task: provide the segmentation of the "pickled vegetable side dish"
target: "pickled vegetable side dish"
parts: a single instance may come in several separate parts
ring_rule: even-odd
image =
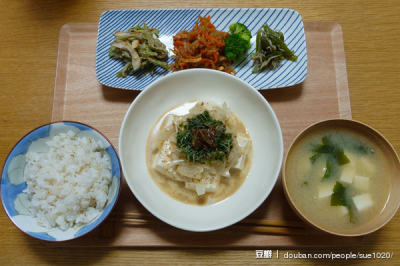
[[[154,28],[149,28],[144,21],[142,26],[138,25],[130,28],[125,32],[119,31],[114,32],[115,40],[110,44],[109,57],[118,60],[122,60],[125,65],[116,75],[118,77],[126,77],[134,74],[138,69],[144,69],[145,74],[149,73],[153,75],[155,71],[156,66],[166,69],[168,69],[168,65],[165,61],[168,57],[168,52],[165,45],[158,39],[159,30]]]

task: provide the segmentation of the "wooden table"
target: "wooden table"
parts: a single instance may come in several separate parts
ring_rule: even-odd
[[[50,121],[51,116],[58,45],[58,34],[62,25],[72,22],[97,22],[102,12],[111,9],[152,9],[159,8],[252,7],[264,8],[271,7],[283,7],[298,10],[304,21],[334,21],[340,24],[343,30],[353,119],[369,124],[386,136],[398,152],[400,151],[400,103],[400,91],[398,87],[400,63],[400,53],[397,48],[400,41],[400,5],[396,0],[366,1],[303,0],[296,3],[289,1],[228,1],[224,0],[216,1],[78,1],[21,0],[9,1],[1,0],[0,33],[1,33],[0,54],[0,161],[4,162],[11,148],[25,133],[34,128]],[[114,248],[110,249],[70,248],[48,248],[41,242],[22,233],[10,222],[4,211],[0,211],[0,261],[2,265],[89,264],[97,265],[138,264],[224,264],[233,265],[279,263],[291,265],[296,264],[309,265],[307,264],[348,263],[345,259],[330,260],[326,259],[285,259],[284,254],[317,254],[328,253],[343,254],[356,253],[369,254],[380,252],[393,252],[393,258],[384,260],[370,259],[351,261],[366,264],[382,263],[396,265],[400,265],[400,217],[399,213],[382,229],[367,236],[362,246],[345,249],[307,249],[291,250],[279,249],[279,260],[274,249],[272,259],[256,259],[256,250],[208,249],[154,249]],[[268,250],[272,248],[260,246],[260,250]]]

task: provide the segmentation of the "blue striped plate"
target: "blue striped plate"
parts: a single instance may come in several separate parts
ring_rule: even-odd
[[[266,23],[273,29],[278,29],[284,33],[286,45],[299,57],[296,63],[285,59],[277,69],[256,74],[252,74],[252,60],[248,57],[234,64],[237,76],[259,90],[291,86],[302,82],[307,74],[307,53],[303,22],[300,14],[296,11],[288,9],[272,9],[181,9],[147,10],[113,10],[107,11],[101,15],[99,25],[96,52],[96,75],[100,83],[112,87],[133,90],[142,90],[155,80],[172,72],[158,67],[155,75],[143,75],[143,71],[137,71],[136,75],[125,78],[117,78],[116,74],[124,67],[121,61],[109,59],[108,55],[109,45],[114,39],[113,33],[118,30],[124,31],[145,21],[148,26],[156,28],[160,31],[160,40],[166,45],[168,50],[173,47],[172,36],[184,29],[191,30],[199,16],[211,16],[211,21],[220,31],[229,31],[228,26],[235,22],[243,23],[248,27],[254,37],[251,39],[252,49],[247,52],[249,56],[255,49],[256,32]],[[173,58],[169,57],[168,63],[173,63]]]

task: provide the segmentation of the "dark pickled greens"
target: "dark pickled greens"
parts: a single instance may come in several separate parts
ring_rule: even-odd
[[[138,25],[130,28],[125,32],[117,31],[113,34],[115,37],[114,41],[110,44],[109,57],[118,60],[122,60],[125,65],[115,76],[124,78],[133,74],[138,70],[143,68],[145,75],[149,73],[153,75],[157,66],[168,69],[168,65],[165,61],[168,57],[168,52],[165,45],[158,39],[159,34],[159,30],[153,28],[149,28],[144,21],[142,26]]]
[[[233,141],[232,134],[226,132],[226,127],[222,121],[216,120],[211,117],[207,110],[202,113],[187,119],[185,124],[179,124],[180,130],[177,134],[177,146],[182,154],[190,161],[196,163],[208,163],[214,161],[223,161],[228,156],[230,151],[233,147]]]
[[[265,69],[273,69],[277,68],[282,60],[287,59],[291,61],[296,61],[297,57],[294,53],[294,51],[288,48],[284,41],[284,36],[282,32],[273,30],[266,24],[257,32],[256,39],[256,49],[254,53],[252,53],[251,58],[253,59],[253,63],[254,67],[252,71],[254,73],[258,73]]]

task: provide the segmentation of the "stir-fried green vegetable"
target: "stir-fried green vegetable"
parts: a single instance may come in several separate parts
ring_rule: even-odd
[[[165,69],[168,69],[168,65],[165,61],[169,55],[165,45],[158,39],[159,30],[153,28],[149,28],[143,21],[143,26],[138,25],[129,29],[126,32],[118,31],[114,33],[115,38],[111,45],[109,52],[109,58],[120,59],[124,61],[125,65],[122,70],[118,72],[117,77],[126,77],[132,74],[139,69],[145,69],[145,74],[149,73],[153,74],[157,65]]]
[[[216,120],[211,117],[208,111],[204,111],[203,113],[187,119],[185,124],[180,124],[180,132],[177,133],[177,146],[190,162],[201,163],[211,162],[217,160],[223,161],[228,155],[233,146],[233,141],[232,134],[226,133],[226,127],[222,121]]]
[[[284,37],[283,33],[279,31],[275,31],[269,28],[270,27],[266,24],[257,32],[256,41],[256,50],[251,56],[253,60],[254,67],[252,73],[258,73],[267,68],[271,69],[275,69],[280,64],[281,60],[286,59],[293,61],[297,61],[297,56],[287,46],[284,41]]]

